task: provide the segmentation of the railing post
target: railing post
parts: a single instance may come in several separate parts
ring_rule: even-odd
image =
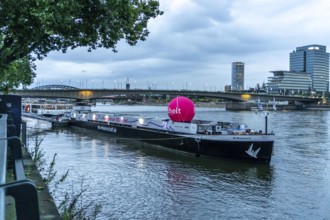
[[[37,192],[35,184],[31,181],[27,179],[23,179],[25,180],[21,180],[6,184],[0,186],[5,189],[7,194],[8,195],[12,196],[15,200],[16,215],[17,219],[18,220],[32,219],[39,220],[40,218],[39,213],[38,192]]]
[[[25,148],[27,145],[27,125],[26,121],[22,121],[22,125],[21,136],[22,142]]]

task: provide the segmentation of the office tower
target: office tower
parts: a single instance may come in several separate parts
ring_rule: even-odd
[[[290,54],[290,72],[305,72],[310,75],[312,82],[312,89],[317,92],[329,92],[329,53],[326,52],[326,46],[318,45],[312,44],[314,45],[309,45],[295,48],[297,49]]]
[[[232,80],[231,89],[234,91],[244,90],[244,63],[242,62],[233,62],[232,65]]]
[[[127,78],[126,85],[126,90],[130,90],[130,85],[129,78]]]

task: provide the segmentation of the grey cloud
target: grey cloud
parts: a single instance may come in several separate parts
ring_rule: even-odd
[[[47,63],[69,62],[81,69],[80,71],[69,73],[60,65],[56,67],[58,73],[65,72],[65,76],[58,74],[58,79],[63,77],[93,79],[98,81],[107,80],[112,85],[114,80],[124,80],[128,77],[145,85],[147,81],[158,81],[158,84],[175,81],[177,85],[191,81],[192,85],[198,85],[216,83],[230,83],[231,62],[238,61],[246,62],[246,84],[252,86],[267,80],[270,70],[288,68],[288,55],[295,47],[315,43],[329,46],[329,33],[325,26],[329,16],[321,10],[327,11],[325,1],[271,0],[267,1],[247,0],[249,1],[235,0],[216,1],[212,0],[190,0],[171,11],[171,4],[182,1],[173,1],[159,0],[164,11],[164,15],[150,22],[150,34],[146,41],[140,42],[134,47],[128,46],[124,41],[118,44],[118,53],[114,53],[110,50],[100,49],[88,53],[86,48],[78,48],[65,54],[53,52],[38,65],[37,73],[39,78],[47,78],[54,77],[53,70],[47,67]],[[82,68],[89,69],[85,73],[81,74]],[[317,12],[310,12],[311,8]],[[100,69],[93,64],[100,65]]]

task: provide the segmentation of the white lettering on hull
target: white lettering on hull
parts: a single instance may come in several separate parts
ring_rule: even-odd
[[[112,127],[98,126],[97,127],[98,130],[106,131],[114,133],[117,133],[117,129]]]

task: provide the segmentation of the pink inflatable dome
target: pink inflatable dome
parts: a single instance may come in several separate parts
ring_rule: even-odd
[[[177,122],[191,122],[195,114],[194,105],[194,104],[191,100],[186,97],[182,96],[179,96],[173,99],[172,99],[168,105],[168,115],[172,121]]]

